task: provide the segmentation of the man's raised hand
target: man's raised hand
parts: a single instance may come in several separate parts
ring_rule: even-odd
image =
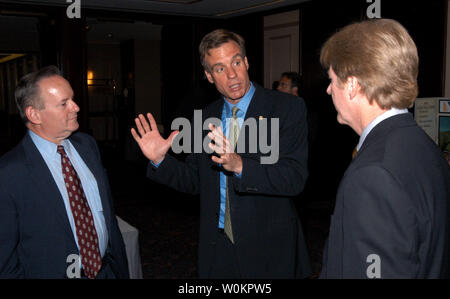
[[[149,121],[148,123],[146,119],[141,113],[135,120],[136,126],[138,134],[134,128],[131,129],[131,133],[134,138],[138,144],[143,154],[150,160],[155,164],[160,163],[164,158],[169,149],[174,138],[179,132],[174,130],[169,137],[165,139],[161,136],[158,130],[156,122],[151,113],[146,113]]]

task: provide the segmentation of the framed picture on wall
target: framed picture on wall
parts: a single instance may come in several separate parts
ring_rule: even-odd
[[[448,99],[443,99],[439,101],[439,113],[448,114],[450,114],[450,100]]]
[[[439,119],[439,146],[443,152],[450,152],[450,116],[440,116]]]

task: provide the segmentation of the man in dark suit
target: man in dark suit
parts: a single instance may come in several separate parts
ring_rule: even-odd
[[[169,186],[179,191],[200,195],[200,230],[198,270],[200,278],[304,278],[310,276],[310,265],[301,226],[291,198],[302,191],[307,175],[307,133],[305,103],[293,96],[265,89],[250,81],[247,72],[249,66],[245,52],[244,39],[235,33],[220,29],[205,35],[199,47],[201,59],[207,78],[224,97],[201,110],[200,138],[195,138],[191,153],[183,163],[167,153],[178,132],[174,130],[167,140],[163,139],[158,132],[153,116],[148,112],[149,125],[143,114],[136,118],[137,131],[132,129],[132,134],[146,157],[150,160],[147,176],[155,181]],[[264,140],[273,146],[270,155],[260,143]],[[215,125],[205,121],[215,118]],[[194,129],[193,136],[200,134]],[[257,135],[260,142],[256,144]],[[208,145],[208,137],[212,140]]]
[[[448,202],[450,198],[450,183],[449,168],[437,146],[416,123],[407,108],[412,106],[417,95],[418,56],[416,46],[404,27],[394,20],[380,19],[348,25],[332,36],[324,45],[321,52],[321,63],[328,71],[331,82],[326,92],[331,95],[338,114],[338,123],[349,125],[360,137],[356,155],[345,173],[338,190],[334,213],[331,219],[330,233],[324,253],[322,278],[441,278],[445,273],[448,255]]]
[[[77,115],[79,108],[73,98],[73,91],[68,81],[63,78],[56,67],[50,66],[25,76],[20,81],[15,91],[16,104],[28,131],[22,141],[13,149],[0,159],[0,278],[129,278],[128,269],[124,244],[113,209],[113,204],[108,181],[95,140],[86,134],[73,132],[78,129]]]

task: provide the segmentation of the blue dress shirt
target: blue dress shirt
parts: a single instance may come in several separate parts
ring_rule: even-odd
[[[108,235],[100,196],[96,180],[94,176],[91,172],[69,140],[66,139],[60,144],[64,146],[65,151],[76,171],[79,177],[88,203],[92,213],[95,226],[99,241],[99,248],[103,257],[108,243]],[[61,157],[57,150],[57,145],[41,137],[29,130],[28,132],[30,136],[47,165],[62,196],[68,218],[78,249],[79,249],[78,240],[76,233],[76,229],[63,176],[61,162]]]

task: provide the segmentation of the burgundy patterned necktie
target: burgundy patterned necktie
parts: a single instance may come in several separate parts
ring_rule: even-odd
[[[85,273],[88,278],[92,279],[96,277],[102,265],[102,261],[99,248],[97,232],[96,231],[91,210],[87,202],[80,180],[65,151],[63,145],[58,145],[57,151],[61,156],[62,171],[66,188],[68,193],[69,201],[75,224],[80,251],[81,261]]]

